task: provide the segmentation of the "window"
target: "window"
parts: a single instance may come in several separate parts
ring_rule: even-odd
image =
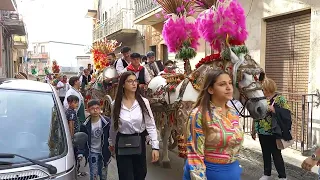
[[[41,46],[41,53],[45,53],[45,46]]]
[[[10,90],[0,90],[0,153],[12,153],[21,155],[32,159],[43,160],[61,155],[64,151],[66,146],[66,138],[64,137],[62,121],[59,116],[57,107],[54,102],[53,97],[51,93]],[[7,161],[19,164],[18,163],[26,162],[25,160],[17,157],[13,159],[2,159],[3,161]]]
[[[34,53],[37,53],[37,46],[34,46]]]

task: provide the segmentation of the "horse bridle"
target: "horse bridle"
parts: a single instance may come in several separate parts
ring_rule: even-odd
[[[239,99],[239,100],[242,104],[242,97],[245,100],[242,109],[241,107],[240,111],[234,103],[232,99],[231,102],[236,111],[238,112],[240,116],[246,118],[250,117],[250,115],[245,115],[245,113],[244,111],[246,106],[249,101],[257,102],[261,100],[266,99],[266,97],[264,96],[260,97],[256,97],[248,98],[245,93],[252,92],[250,91],[262,90],[261,83],[256,81],[251,83],[248,86],[240,88],[241,87],[238,87],[240,96]],[[251,86],[255,86],[255,87],[250,89]]]
[[[251,116],[249,115],[245,115],[245,108],[247,104],[249,101],[258,102],[258,101],[266,99],[266,96],[248,98],[246,94],[246,93],[258,90],[263,90],[262,86],[260,81],[254,78],[255,80],[248,85],[244,87],[240,87],[239,84],[239,78],[241,80],[238,75],[239,74],[242,78],[243,73],[246,73],[251,75],[255,77],[258,73],[258,71],[251,70],[251,71],[247,68],[256,68],[257,66],[256,62],[250,58],[250,60],[254,62],[255,66],[246,65],[241,67],[241,71],[239,66],[237,74],[235,74],[236,78],[234,79],[236,80],[235,84],[239,91],[240,97],[239,96],[239,100],[242,104],[242,100],[244,99],[244,103],[242,108],[239,110],[232,100],[231,101],[232,104],[235,109],[239,114],[242,117],[247,118]]]

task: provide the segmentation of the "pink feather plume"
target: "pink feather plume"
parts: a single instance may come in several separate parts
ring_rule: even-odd
[[[164,40],[166,43],[168,47],[169,52],[174,52],[172,53],[178,52],[181,48],[184,42],[188,42],[190,43],[190,47],[194,48],[196,50],[198,45],[199,45],[198,41],[200,37],[199,32],[198,32],[196,23],[191,23],[186,21],[186,17],[182,16],[183,17],[179,17],[175,20],[171,17],[167,19],[164,25],[162,33]]]
[[[214,9],[211,8],[201,13],[200,14],[197,19],[198,30],[203,38],[208,42],[212,44],[213,48],[217,50],[221,50],[221,47],[225,42],[226,37],[228,34],[230,39],[238,41],[243,42],[247,39],[248,33],[246,27],[246,19],[244,10],[241,5],[237,0],[232,0],[228,6],[220,5]],[[225,0],[220,0],[220,3],[224,3]]]

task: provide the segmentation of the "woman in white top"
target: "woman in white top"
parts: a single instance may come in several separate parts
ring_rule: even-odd
[[[149,135],[151,139],[152,151],[152,162],[157,162],[159,158],[159,142],[157,138],[157,133],[154,118],[148,100],[142,97],[138,89],[138,82],[134,72],[128,71],[122,74],[119,81],[119,84],[115,100],[113,104],[112,118],[112,122],[110,130],[109,147],[113,154],[115,151],[117,161],[119,180],[144,180],[147,174],[146,153],[146,135]]]

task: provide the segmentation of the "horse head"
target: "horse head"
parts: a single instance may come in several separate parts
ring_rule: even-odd
[[[249,112],[251,117],[254,119],[260,119],[265,117],[268,107],[267,101],[262,89],[261,83],[266,75],[263,70],[251,57],[251,56],[246,53],[239,53],[238,55],[233,51],[231,47],[228,48],[230,55],[230,59],[233,65],[232,69],[230,74],[233,80],[234,87],[236,87],[236,91],[234,91],[234,98],[239,100],[246,108]]]

